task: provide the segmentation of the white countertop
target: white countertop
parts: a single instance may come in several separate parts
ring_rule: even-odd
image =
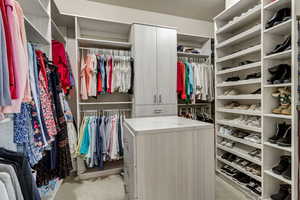
[[[184,118],[175,116],[167,117],[168,116],[164,117],[155,117],[141,118],[125,119],[125,122],[133,131],[138,132],[150,132],[162,130],[179,129],[195,128],[199,127],[204,128],[214,128],[213,124],[197,121]]]

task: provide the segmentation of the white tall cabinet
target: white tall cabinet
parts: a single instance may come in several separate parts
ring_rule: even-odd
[[[170,115],[177,115],[176,81],[176,67],[177,55],[176,51],[177,41],[177,33],[175,29],[165,28],[139,24],[134,24],[132,27],[131,34],[132,52],[135,61],[134,65],[135,75],[134,85],[135,89],[133,106],[135,117]]]

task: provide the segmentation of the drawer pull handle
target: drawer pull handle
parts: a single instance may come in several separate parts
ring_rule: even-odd
[[[163,110],[161,109],[157,109],[153,111],[155,112],[154,113],[158,114],[163,112]]]

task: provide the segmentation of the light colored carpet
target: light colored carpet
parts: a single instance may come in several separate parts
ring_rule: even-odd
[[[55,200],[124,200],[125,198],[124,192],[123,181],[120,176],[115,175],[102,179],[98,178],[96,179],[92,179],[84,181],[79,181],[75,179],[69,179],[64,182],[57,194]],[[243,194],[229,185],[221,179],[217,177],[216,180],[216,200],[246,200]]]

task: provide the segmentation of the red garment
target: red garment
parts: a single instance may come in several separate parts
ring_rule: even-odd
[[[184,63],[180,62],[178,62],[177,65],[177,93],[180,95],[181,99],[185,100],[187,98],[186,93],[185,76],[185,67]]]
[[[5,0],[0,0],[0,4],[2,15],[2,19],[5,33],[6,41],[7,55],[8,63],[9,77],[10,89],[11,97],[12,99],[16,99],[18,98],[16,89],[16,85],[14,73],[14,69],[15,65],[13,59],[14,54],[13,53],[12,41],[11,32],[8,20],[6,6],[11,6],[5,4]]]
[[[65,93],[66,94],[71,87],[70,74],[68,67],[68,62],[66,53],[65,49],[64,44],[59,42],[55,40],[52,40],[52,48],[53,64],[57,66],[61,84],[61,86]]]
[[[38,62],[40,66],[40,70],[41,74],[43,77],[45,81],[45,84],[47,90],[48,88],[48,80],[47,75],[46,66],[44,62],[43,52],[39,50],[36,50],[36,55]]]
[[[100,70],[97,75],[97,92],[100,93],[102,92],[102,76]]]
[[[109,73],[109,78],[108,93],[110,93],[111,95],[112,91],[112,78],[113,68],[112,63],[113,65],[112,60],[112,59],[110,56],[109,63],[109,70],[110,68]]]

